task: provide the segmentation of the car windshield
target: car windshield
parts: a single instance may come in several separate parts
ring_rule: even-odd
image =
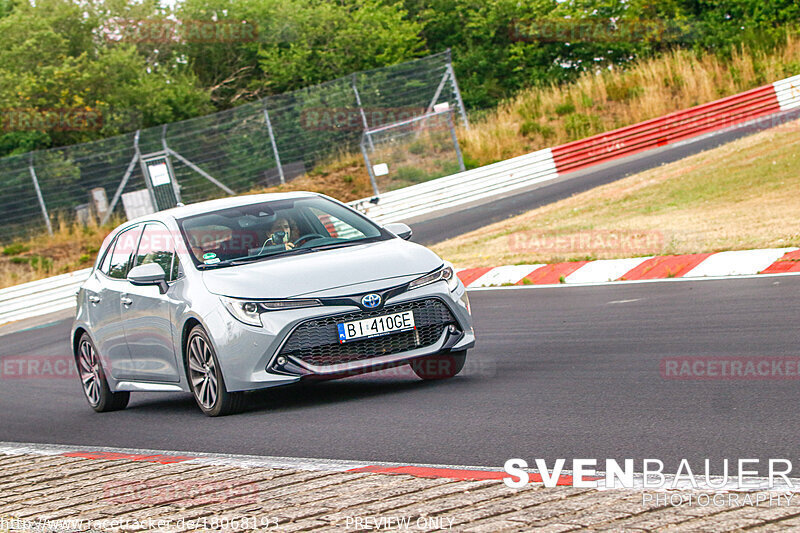
[[[320,196],[294,199],[271,201],[224,209],[184,218],[178,221],[185,241],[199,268],[211,268],[235,265],[283,255],[313,252],[317,250],[360,243],[389,238],[379,227],[352,210]]]

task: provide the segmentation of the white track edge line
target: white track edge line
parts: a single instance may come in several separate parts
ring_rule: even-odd
[[[696,278],[684,277],[635,280],[627,280],[568,284],[564,283],[555,284],[499,286],[495,287],[478,287],[472,288],[467,285],[466,290],[471,292],[478,291],[501,290],[536,289],[590,287],[595,286],[640,284],[666,282],[698,281],[733,280],[740,279],[773,278],[777,277],[798,276],[800,272],[784,272],[782,273],[750,274],[744,275],[722,276],[694,277]]]

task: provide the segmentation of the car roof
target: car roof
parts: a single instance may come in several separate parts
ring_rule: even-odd
[[[222,209],[250,205],[269,201],[313,197],[318,197],[318,194],[304,191],[282,193],[268,193],[237,196],[211,200],[173,208],[136,218],[129,221],[122,226],[126,226],[140,222],[158,220],[164,220],[170,218],[181,219],[186,217]]]

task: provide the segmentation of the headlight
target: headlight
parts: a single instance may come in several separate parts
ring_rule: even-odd
[[[413,281],[409,285],[409,290],[420,287],[443,280],[447,282],[448,286],[451,291],[455,290],[458,286],[458,279],[452,266],[447,263],[445,266],[429,274],[427,274]]]
[[[243,323],[260,327],[262,323],[259,315],[264,312],[320,306],[321,302],[315,299],[300,299],[266,300],[252,301],[223,297],[219,298],[232,316]]]

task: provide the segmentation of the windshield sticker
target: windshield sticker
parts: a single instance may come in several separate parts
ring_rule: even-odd
[[[215,257],[214,258],[206,259],[204,260],[204,264],[211,265],[211,264],[215,264],[220,262],[220,259]]]
[[[203,254],[203,259],[206,260],[213,259],[217,257],[216,253],[210,252]]]

